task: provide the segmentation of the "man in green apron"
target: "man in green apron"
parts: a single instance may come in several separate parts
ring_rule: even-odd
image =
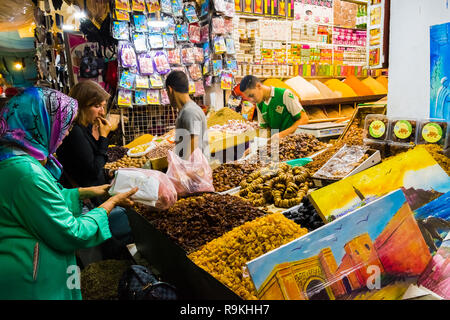
[[[272,87],[264,85],[256,76],[248,75],[243,78],[240,84],[240,91],[253,102],[257,104],[258,121],[261,128],[270,130],[271,140],[280,139],[294,133],[300,124],[307,124],[309,120],[307,115],[296,96],[289,89]]]

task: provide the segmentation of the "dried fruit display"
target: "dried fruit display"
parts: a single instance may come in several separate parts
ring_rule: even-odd
[[[287,218],[293,221],[303,227],[308,229],[310,232],[318,228],[323,227],[324,223],[322,219],[314,207],[311,203],[308,198],[304,198],[301,205],[299,207],[283,212],[283,215]]]
[[[167,142],[163,142],[158,144],[148,152],[145,156],[149,159],[156,159],[160,158],[167,157],[168,153],[168,151],[172,151],[175,147],[175,144],[172,144]]]
[[[107,150],[107,163],[114,162],[120,159],[126,155],[129,149],[124,147],[119,146],[115,146],[113,147],[109,147]]]
[[[212,194],[207,193],[199,196],[185,198],[178,201],[168,210],[156,213],[140,208],[137,211],[153,224],[159,230],[168,235],[170,239],[180,246],[189,253],[198,249],[203,245],[242,224],[246,222],[262,216],[267,213],[254,207],[248,202],[235,196],[227,195]]]
[[[239,193],[239,196],[250,201],[254,206],[259,207],[272,204],[280,208],[290,208],[301,203],[303,197],[307,194],[310,184],[310,173],[305,167],[295,167],[293,168],[285,163],[277,163],[268,166],[249,175],[246,180],[242,181],[240,185],[241,189]]]
[[[266,253],[292,241],[306,234],[307,230],[285,217],[280,213],[275,213],[253,220],[233,229],[219,238],[213,240],[197,251],[188,256],[193,262],[216,278],[242,298],[248,300],[257,300],[256,291],[252,282],[248,274],[243,273],[246,263]]]
[[[120,168],[141,168],[145,165],[148,160],[149,159],[144,156],[140,157],[130,157],[126,154],[125,156],[118,160],[114,162],[108,163],[105,164],[104,168],[113,172]]]
[[[216,192],[221,192],[229,190],[239,186],[242,180],[246,179],[252,172],[261,168],[261,162],[254,163],[247,161],[243,161],[241,162],[236,162],[226,163],[221,165],[213,170],[213,182]]]

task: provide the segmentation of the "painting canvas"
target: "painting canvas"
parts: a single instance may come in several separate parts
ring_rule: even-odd
[[[450,23],[448,23],[430,27],[430,39],[431,43],[430,48],[430,66],[431,70],[430,86],[430,117],[433,118],[445,119],[450,122],[450,111],[449,107],[450,101],[450,90],[449,86],[450,82]]]
[[[441,246],[419,279],[418,284],[432,291],[444,299],[449,300],[450,298],[450,235],[447,235]]]
[[[400,154],[376,166],[315,191],[308,196],[325,222],[330,222],[351,212],[390,192],[401,188],[405,193],[408,203],[413,211],[436,199],[450,191],[450,178],[429,153],[424,148],[417,148],[404,153]]]
[[[351,213],[262,256],[247,263],[248,270],[260,299],[267,300],[335,300],[381,299],[390,300],[400,299],[411,284],[415,283],[427,266],[431,259],[431,255],[404,194],[401,190],[396,190]]]

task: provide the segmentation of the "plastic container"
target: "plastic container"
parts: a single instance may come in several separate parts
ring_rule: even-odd
[[[417,131],[418,122],[419,123],[417,119],[397,118],[389,119],[389,131],[388,138],[391,142],[395,143],[404,144],[408,146],[415,145],[416,143],[418,129]]]
[[[387,140],[389,129],[389,121],[386,115],[378,114],[370,114],[366,116],[365,120],[364,139],[371,140],[375,142],[383,142]]]
[[[448,146],[448,137],[450,133],[449,131],[450,123],[443,119],[424,119],[419,122],[419,126],[417,138],[417,144],[436,144],[444,147]]]

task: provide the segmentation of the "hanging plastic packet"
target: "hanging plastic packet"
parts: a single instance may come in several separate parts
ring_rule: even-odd
[[[148,30],[147,18],[146,17],[144,14],[134,14],[133,17],[133,21],[135,29],[135,32],[147,32]]]
[[[219,76],[221,73],[223,69],[223,64],[222,60],[214,60],[212,61],[213,65],[213,76]]]
[[[211,87],[212,85],[212,81],[213,77],[211,76],[207,76],[205,79],[205,86],[207,87]]]
[[[199,47],[194,47],[194,54],[195,62],[198,63],[202,64],[204,61],[204,56],[203,49]]]
[[[171,50],[169,50],[167,51],[169,64],[173,65],[177,65],[181,64],[181,59],[180,48],[175,48]]]
[[[160,3],[161,8],[161,12],[164,13],[171,15],[173,14],[172,7],[172,1],[170,0],[161,0]]]
[[[192,23],[194,24],[189,24],[189,36],[190,42],[195,43],[200,43],[200,26],[196,23]]]
[[[219,16],[217,16],[212,18],[212,33],[217,35],[218,34],[224,34],[225,32],[225,23],[223,17]]]
[[[224,14],[225,16],[233,18],[235,15],[235,3],[233,0],[229,1],[230,0],[224,0]]]
[[[136,50],[136,52],[146,52],[147,50],[147,38],[145,34],[143,33],[134,33],[133,36],[133,43]]]
[[[176,27],[176,32],[177,40],[178,42],[182,42],[189,41],[188,32],[188,26],[185,24],[177,24]]]
[[[147,11],[150,13],[154,13],[160,11],[161,7],[160,6],[159,0],[146,0],[147,7]]]
[[[175,43],[174,36],[171,34],[169,34],[163,33],[162,38],[163,36],[163,45],[164,49],[171,49],[175,48]],[[170,61],[169,62],[170,64]]]
[[[162,17],[165,24],[162,30],[165,33],[174,35],[176,31],[176,25],[174,21],[173,17],[165,15]]]
[[[112,26],[112,36],[114,39],[121,40],[129,40],[129,26],[128,22],[124,21],[113,21]]]
[[[147,90],[137,89],[136,89],[134,93],[134,103],[137,105],[146,105],[148,104],[147,99]]]
[[[149,80],[150,78],[150,84],[152,88],[162,88],[164,85],[162,77],[157,73],[153,73],[155,74],[150,75]]]
[[[210,2],[210,0],[204,0],[201,5],[201,12],[200,16],[202,17],[206,16],[209,12]]]
[[[147,90],[147,100],[148,104],[153,105],[160,105],[160,94],[159,90]]]
[[[186,47],[181,49],[181,53],[182,63],[186,65],[195,63],[195,58],[194,51],[193,47]]]
[[[196,81],[202,78],[202,71],[199,64],[192,64],[192,65],[188,67],[189,74],[191,78],[195,81]]]
[[[236,53],[235,51],[234,40],[231,38],[227,38],[225,39],[226,47],[226,53],[230,55],[234,55]]]
[[[174,16],[177,17],[183,17],[183,5],[182,0],[172,0],[172,11]]]
[[[119,44],[119,54],[121,65],[122,67],[126,68],[137,67],[136,54],[134,49],[130,42],[126,41],[120,41]]]
[[[226,60],[226,69],[233,73],[235,75],[237,73],[238,69],[238,65],[236,60]]]
[[[224,22],[224,30],[226,34],[232,34],[233,32],[233,23],[232,19],[226,19],[225,17]]]
[[[132,107],[132,92],[131,90],[123,89],[119,89],[118,92],[118,98],[117,102],[119,106],[130,107]]]
[[[216,54],[220,54],[225,53],[227,49],[224,37],[222,36],[216,36],[214,39],[214,53]]]
[[[154,73],[153,62],[153,60],[150,54],[148,53],[143,53],[138,56],[138,59],[139,71],[141,75],[150,75]]]
[[[163,48],[163,39],[161,34],[149,34],[149,42],[151,49],[159,49]]]
[[[195,91],[194,96],[199,97],[199,96],[203,96],[205,93],[204,85],[202,80],[197,80],[199,81],[195,81],[194,86],[195,84]]]
[[[149,80],[148,76],[142,75],[136,75],[135,82],[135,88],[140,89],[148,89],[149,87]]]
[[[130,15],[128,11],[119,10],[115,9],[114,12],[113,18],[116,20],[121,21],[130,21]]]
[[[160,89],[161,100],[161,104],[164,105],[170,105],[170,100],[166,89],[162,89],[161,91]]]
[[[214,2],[214,6],[217,12],[222,13],[226,12],[225,11],[225,5],[224,0],[213,0]]]
[[[189,85],[189,94],[194,94],[195,92],[195,83],[192,79],[188,77]]]
[[[145,10],[145,0],[132,0],[132,11],[139,12],[144,12]]]
[[[130,7],[129,2],[128,0],[115,0],[115,9],[119,10],[130,11]]]
[[[148,31],[150,35],[153,34],[158,33],[162,33],[164,29],[164,26],[163,21],[156,19],[149,19],[148,27],[149,31]]]
[[[233,81],[233,77],[231,73],[226,72],[222,72],[221,75],[220,80],[221,78],[221,89],[226,90],[231,90],[232,88]]]
[[[156,51],[153,57],[154,64],[156,70],[159,74],[164,75],[170,72],[170,65],[168,61],[167,54],[163,51]]]
[[[207,25],[202,26],[200,30],[200,42],[203,43],[207,42],[209,39],[209,24],[205,24]]]
[[[119,81],[119,86],[120,88],[129,89],[133,89],[134,87],[135,80],[136,74],[133,73],[128,71],[122,71]]]
[[[199,21],[199,20],[196,13],[195,5],[192,3],[186,3],[183,10],[184,11],[184,15],[189,23],[195,23]]]
[[[202,68],[203,75],[206,75],[210,73],[211,69],[211,62],[209,57],[207,57],[206,56],[205,61],[203,65],[203,70]]]
[[[203,47],[204,55],[205,57],[209,57],[211,54],[210,45],[209,41],[205,43],[204,42]]]

